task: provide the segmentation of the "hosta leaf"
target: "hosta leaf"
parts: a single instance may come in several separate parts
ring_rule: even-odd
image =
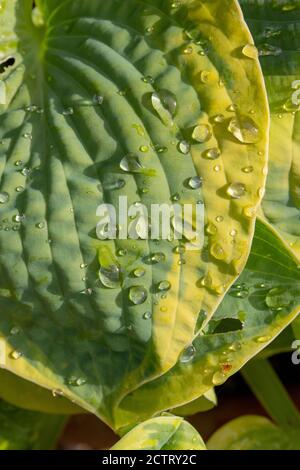
[[[271,112],[270,153],[269,174],[267,181],[266,193],[262,205],[264,215],[288,244],[300,260],[300,225],[299,221],[300,197],[300,117],[299,113],[300,105],[300,5],[299,1],[277,0],[240,0],[247,22],[253,34],[258,49],[260,53],[260,60],[265,78]]]
[[[235,0],[165,2],[129,0],[40,0],[32,17],[32,0],[13,0],[2,5],[0,16],[2,65],[0,119],[1,199],[0,262],[1,273],[0,296],[1,307],[0,332],[7,349],[3,368],[44,388],[58,390],[83,408],[93,412],[114,427],[129,424],[126,416],[115,415],[114,410],[126,395],[172,368],[201,325],[204,312],[210,317],[246,262],[253,233],[256,208],[260,202],[265,181],[266,147],[268,128],[268,112],[261,72],[256,58],[249,57],[252,41]],[[104,202],[119,207],[119,196],[127,196],[129,205],[140,201],[147,206],[179,199],[180,204],[203,202],[206,228],[205,245],[201,253],[187,250],[184,256],[176,252],[178,242],[134,240],[101,241],[96,237],[97,206]],[[162,282],[171,288],[161,295],[157,285]],[[131,275],[142,267],[146,272],[142,279]],[[173,407],[184,403],[179,396]],[[145,408],[146,419],[153,413]],[[133,412],[131,423],[139,417]]]
[[[266,418],[259,416],[243,416],[228,423],[218,430],[209,440],[207,444],[209,450],[299,450],[299,436],[295,433],[287,433],[286,429],[281,429]]]
[[[124,436],[111,450],[205,450],[206,448],[202,439],[198,433],[190,424],[179,417],[173,416],[163,416],[161,417],[153,418],[137,426]]]
[[[201,333],[187,349],[173,369],[157,380],[144,385],[124,400],[121,404],[121,413],[125,425],[139,412],[141,420],[147,411],[170,408],[181,401],[182,405],[194,400],[212,387],[222,384],[234,373],[269,344],[292,322],[299,312],[300,280],[300,272],[297,261],[273,229],[258,219],[251,253],[245,268],[236,285],[231,289],[210,321],[205,323]]]
[[[212,388],[198,398],[180,407],[176,408],[172,410],[176,415],[183,416],[191,416],[197,413],[201,412],[208,411],[213,408],[217,405],[217,397],[214,389]]]
[[[44,450],[53,448],[60,434],[65,423],[65,418],[60,416],[50,415],[29,411],[21,410],[20,408],[14,407],[1,400],[0,403],[0,450]]]

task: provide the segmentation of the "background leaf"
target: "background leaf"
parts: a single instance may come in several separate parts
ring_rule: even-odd
[[[174,416],[164,416],[151,419],[137,426],[127,434],[116,444],[112,448],[112,450],[184,450],[188,449],[193,450],[205,450],[206,448],[204,443],[197,431],[187,422],[182,419],[182,418]]]

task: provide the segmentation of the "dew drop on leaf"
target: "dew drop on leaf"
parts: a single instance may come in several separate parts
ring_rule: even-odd
[[[243,47],[242,52],[245,57],[252,59],[257,59],[258,57],[258,51],[254,44],[248,44]]]
[[[215,160],[219,158],[221,154],[221,151],[217,148],[213,148],[206,150],[203,155],[206,159],[213,160]]]
[[[261,135],[258,128],[254,122],[250,117],[242,116],[238,118],[232,118],[229,124],[228,129],[231,134],[240,142],[244,144],[253,144],[259,142],[261,139]]]
[[[210,126],[205,124],[199,124],[201,125],[197,125],[193,130],[192,135],[193,140],[194,140],[200,143],[203,143],[209,140],[212,136],[212,134]]]
[[[193,177],[192,177],[188,180],[188,184],[191,189],[197,189],[201,188],[203,181],[201,177],[195,176]]]
[[[171,287],[171,283],[169,281],[165,280],[166,281],[161,281],[158,285],[158,290],[161,291],[166,291],[170,289]]]
[[[237,182],[238,183],[233,183],[228,186],[227,191],[228,196],[229,196],[234,199],[239,199],[245,195],[246,193],[246,189],[244,184]]]
[[[3,204],[9,201],[9,194],[6,192],[0,192],[0,204]]]
[[[99,278],[102,284],[106,287],[112,289],[118,288],[120,285],[121,279],[121,275],[119,266],[115,264],[111,265],[107,266],[109,267],[100,266],[99,274]]]
[[[129,298],[133,304],[138,305],[139,305],[145,302],[148,296],[147,290],[144,287],[140,286],[134,286],[130,288],[129,293]]]
[[[183,351],[180,357],[180,361],[183,365],[184,364],[191,362],[194,358],[196,354],[196,350],[194,346],[194,345],[191,344]]]
[[[140,170],[144,168],[137,156],[133,154],[128,154],[122,159],[120,163],[120,167],[123,171],[128,172],[136,173],[140,172]]]
[[[190,150],[191,147],[189,142],[185,140],[179,141],[178,148],[181,153],[186,155],[187,154],[191,151]]]

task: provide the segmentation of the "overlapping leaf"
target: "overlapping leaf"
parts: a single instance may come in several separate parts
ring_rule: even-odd
[[[175,365],[182,350],[189,344],[201,326],[204,315],[211,316],[228,288],[243,268],[249,251],[255,219],[255,210],[260,201],[265,180],[266,148],[268,117],[263,83],[257,60],[249,55],[252,40],[234,0],[162,2],[158,1],[40,0],[32,18],[32,1],[3,2],[0,14],[2,68],[1,83],[2,102],[0,106],[1,210],[2,229],[0,233],[1,301],[0,329],[6,348],[4,368],[21,377],[69,398],[116,427],[137,421],[140,412],[114,412],[116,405],[130,393],[174,367],[181,370],[185,365]],[[178,243],[171,241],[118,240],[104,243],[96,237],[97,206],[103,202],[119,206],[119,196],[127,196],[129,204],[141,202],[147,205],[179,200],[181,204],[203,202],[205,209],[206,237],[203,252],[176,250]],[[112,290],[99,281],[98,274],[104,248],[115,261],[116,272],[122,272],[121,285]],[[191,399],[198,382],[193,382],[187,399],[174,395],[166,407],[180,405]],[[208,362],[217,340],[204,339],[203,362]],[[161,408],[165,393],[161,390],[156,405],[142,411],[148,416]],[[203,178],[203,187],[195,190],[187,183],[191,177]],[[168,292],[161,292],[157,285],[166,280],[171,287]],[[132,154],[137,167],[125,171]],[[142,279],[133,274],[142,267],[146,272]],[[231,343],[232,335],[225,335],[225,344]]]

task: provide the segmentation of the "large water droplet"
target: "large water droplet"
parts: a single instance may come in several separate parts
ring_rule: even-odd
[[[190,151],[191,146],[189,142],[185,140],[183,140],[179,142],[178,147],[179,151],[183,154],[187,155]]]
[[[203,143],[209,140],[212,136],[212,132],[210,126],[205,124],[200,124],[195,127],[192,133],[192,138],[196,141],[202,143]]]
[[[128,154],[122,159],[120,163],[120,167],[123,171],[127,172],[138,173],[143,169],[143,166],[140,161],[138,157],[134,154]]]
[[[99,277],[102,284],[106,287],[111,289],[118,288],[120,285],[121,279],[121,275],[119,266],[115,264],[105,267],[101,266],[99,272]]]
[[[138,305],[139,305],[145,302],[148,296],[147,290],[144,287],[140,286],[134,286],[130,288],[129,293],[129,298],[133,304]]]
[[[268,291],[267,295],[265,300],[266,304],[270,309],[277,310],[287,307],[289,307],[293,302],[294,298],[293,293],[289,290],[282,287],[275,287]]]
[[[172,122],[172,118],[175,116],[177,108],[177,100],[175,95],[171,92],[167,90],[159,90],[161,91],[152,93],[151,98],[152,105],[153,107],[160,117],[164,124],[168,125]]]
[[[191,362],[194,358],[196,354],[196,350],[194,346],[194,345],[191,344],[183,351],[180,357],[180,361],[183,365],[184,364]]]
[[[252,119],[246,116],[242,116],[238,118],[236,117],[232,118],[229,124],[228,129],[231,134],[239,141],[244,144],[252,144],[256,143],[261,140],[261,135],[259,130],[256,125]]]
[[[244,184],[242,183],[236,182],[238,183],[233,183],[229,185],[227,189],[227,193],[231,198],[235,199],[239,199],[245,195],[246,193],[246,189]]]

